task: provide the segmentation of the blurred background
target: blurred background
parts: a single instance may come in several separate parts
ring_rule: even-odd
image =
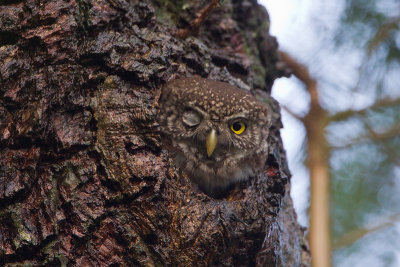
[[[260,4],[265,5],[271,17],[270,33],[277,37],[284,60],[294,69],[295,76],[276,80],[273,89],[273,96],[281,103],[284,128],[282,134],[292,174],[292,195],[300,223],[314,231],[320,224],[328,226],[327,238],[316,242],[329,243],[328,249],[333,257],[329,260],[333,266],[343,267],[374,266],[400,266],[400,0],[259,0]],[[310,213],[314,206],[322,207],[328,211],[314,210],[311,215],[315,219],[310,222]],[[329,182],[324,185],[318,183],[325,179]],[[314,261],[313,266],[323,267]],[[329,196],[325,202],[323,195]],[[319,196],[318,192],[325,193]]]

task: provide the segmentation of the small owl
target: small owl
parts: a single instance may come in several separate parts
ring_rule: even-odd
[[[268,152],[267,138],[270,125],[270,114],[267,106],[259,101],[252,95],[230,84],[196,77],[179,79],[169,82],[164,86],[160,100],[160,106],[159,123],[161,127],[162,140],[174,162],[176,166],[185,172],[191,180],[198,184],[200,188],[207,194],[213,196],[221,194],[229,185],[249,178],[258,174],[264,166]]]

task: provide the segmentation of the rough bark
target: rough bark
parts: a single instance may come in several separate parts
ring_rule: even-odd
[[[268,33],[268,13],[254,1],[225,1],[213,10],[195,35],[184,39],[177,37],[176,30],[184,28],[209,1],[162,1],[86,0],[22,1],[0,0],[0,265],[110,266],[158,266],[162,265],[189,266],[219,265],[226,266],[297,266],[309,264],[307,246],[293,210],[288,190],[289,174],[279,135],[280,122],[279,109],[275,102],[264,96],[273,107],[275,120],[270,138],[271,152],[264,172],[243,186],[234,199],[213,199],[195,190],[187,178],[178,174],[161,145],[157,121],[157,100],[162,84],[175,77],[196,74],[213,79],[226,81],[245,89],[260,89],[268,93],[275,78],[285,73],[277,68],[277,42]]]

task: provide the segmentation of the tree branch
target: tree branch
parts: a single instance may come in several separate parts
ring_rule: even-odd
[[[400,213],[397,213],[386,218],[386,219],[379,222],[371,226],[366,226],[356,229],[345,234],[333,242],[333,249],[336,250],[346,246],[348,246],[367,235],[382,230],[391,226],[400,220]]]
[[[387,40],[389,35],[392,30],[396,30],[400,22],[400,16],[399,16],[388,19],[388,20],[381,25],[380,26],[377,30],[375,34],[368,44],[368,55],[371,55],[372,51],[376,48],[377,48],[379,44]]]
[[[400,166],[400,160],[397,153],[397,150],[396,150],[391,146],[384,142],[381,142],[383,150],[384,150],[389,157],[388,158],[390,161],[396,165]],[[371,137],[374,138],[380,135],[379,134],[375,132],[373,128],[365,121],[364,124]]]
[[[310,174],[311,193],[310,216],[310,226],[309,237],[311,253],[313,255],[312,262],[312,267],[331,267],[331,250],[329,208],[330,205],[329,200],[329,163],[327,159],[329,158],[329,152],[325,135],[325,130],[326,112],[320,104],[318,94],[318,89],[317,82],[310,74],[306,66],[300,63],[285,52],[280,51],[279,54],[281,59],[292,71],[295,76],[305,84],[308,93],[310,97],[310,108],[308,114],[301,119],[305,127],[307,136],[307,163]]]
[[[384,141],[388,139],[396,137],[400,135],[400,124],[396,124],[391,128],[384,132],[380,133],[374,132],[373,136],[370,134],[362,136],[355,138],[346,144],[341,146],[331,146],[332,149],[343,149],[351,147],[351,146],[359,144],[372,142],[377,141]]]
[[[327,123],[330,122],[344,121],[354,116],[360,115],[364,115],[367,111],[376,109],[386,107],[394,106],[400,104],[400,98],[393,99],[387,98],[385,99],[377,100],[376,102],[369,106],[362,109],[356,110],[352,110],[352,109],[339,112],[336,113],[332,115],[327,118]]]
[[[278,51],[281,61],[283,61],[287,67],[291,69],[293,74],[300,80],[304,83],[307,88],[308,89],[314,87],[316,87],[317,81],[313,78],[312,78],[306,66],[300,63],[295,59],[291,57],[288,53],[282,51]]]
[[[304,122],[304,118],[295,113],[290,109],[286,106],[281,106],[283,110],[284,110],[296,119],[302,122]]]

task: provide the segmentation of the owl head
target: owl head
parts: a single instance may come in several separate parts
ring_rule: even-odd
[[[202,78],[195,77],[173,80],[164,86],[160,100],[160,109],[159,120],[163,142],[176,166],[186,173],[204,192],[210,195],[214,195],[226,189],[228,185],[246,179],[257,174],[264,166],[268,152],[267,138],[270,125],[270,114],[266,105],[260,102],[252,95],[230,84]]]

